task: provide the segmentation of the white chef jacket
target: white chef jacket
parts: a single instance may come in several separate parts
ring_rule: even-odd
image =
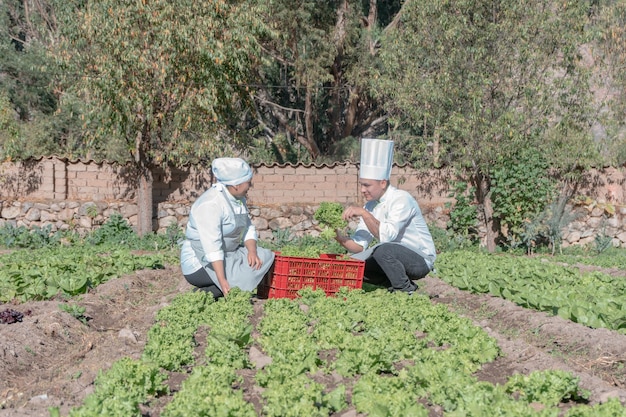
[[[423,257],[428,266],[432,270],[436,257],[436,250],[432,237],[417,201],[407,192],[389,185],[387,190],[379,200],[368,201],[364,207],[369,212],[380,222],[379,233],[379,243],[398,243],[412,250]],[[366,250],[374,238],[361,218],[359,224],[351,238]]]
[[[181,266],[183,274],[188,275],[197,271],[203,266],[190,245],[190,240],[200,240],[205,252],[204,257],[207,262],[225,259],[222,236],[231,232],[235,229],[235,219],[232,214],[248,214],[248,211],[245,198],[237,199],[232,196],[223,184],[216,183],[199,197],[191,207],[185,234],[187,239],[182,243],[181,252]],[[257,232],[252,222],[248,218],[248,227],[242,235],[241,243],[250,239],[257,240]]]

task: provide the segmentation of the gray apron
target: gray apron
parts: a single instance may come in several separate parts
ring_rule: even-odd
[[[251,291],[255,289],[263,278],[271,266],[275,255],[272,251],[262,248],[257,248],[257,254],[263,263],[260,269],[256,270],[249,266],[247,258],[248,254],[248,250],[242,245],[242,239],[248,223],[248,213],[235,214],[234,210],[230,201],[225,194],[222,194],[226,201],[233,217],[235,220],[235,228],[228,234],[222,234],[222,242],[224,254],[224,264],[225,274],[230,287],[237,287],[245,291]],[[204,250],[199,240],[192,240],[191,245],[197,257],[215,284],[222,290],[222,289],[216,274],[210,262],[206,259]]]

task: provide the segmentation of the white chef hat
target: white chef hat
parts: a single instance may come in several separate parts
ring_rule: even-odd
[[[393,148],[394,142],[390,140],[372,139],[363,138],[361,141],[361,157],[359,178],[378,180],[389,180],[393,163]]]
[[[212,161],[212,171],[217,181],[226,185],[238,185],[248,181],[252,178],[252,171],[250,166],[242,158],[218,158]]]

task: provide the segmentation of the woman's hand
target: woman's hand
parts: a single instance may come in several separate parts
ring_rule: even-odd
[[[222,292],[224,295],[225,296],[229,293],[230,289],[230,287],[229,283],[225,280],[220,282],[222,288]]]
[[[247,257],[249,266],[253,269],[258,270],[260,269],[263,263],[261,259],[258,257],[257,250],[256,240],[251,239],[244,241],[244,245],[246,248],[248,253]]]
[[[258,256],[256,252],[250,252],[249,250],[248,255],[248,262],[249,266],[253,269],[258,270],[260,269],[263,263],[261,259]]]
[[[224,260],[218,260],[212,262],[213,269],[215,272],[221,288],[223,294],[226,296],[230,289],[230,286],[226,278],[224,266]]]

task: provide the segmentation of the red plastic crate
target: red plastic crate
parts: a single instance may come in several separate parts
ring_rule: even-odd
[[[317,258],[307,258],[283,256],[277,252],[273,266],[267,278],[260,283],[257,290],[257,297],[262,298],[296,298],[299,290],[306,287],[314,289],[322,289],[328,295],[333,295],[342,287],[353,288],[362,288],[365,262],[360,260],[348,259],[338,259],[338,255],[330,254],[324,254]]]

